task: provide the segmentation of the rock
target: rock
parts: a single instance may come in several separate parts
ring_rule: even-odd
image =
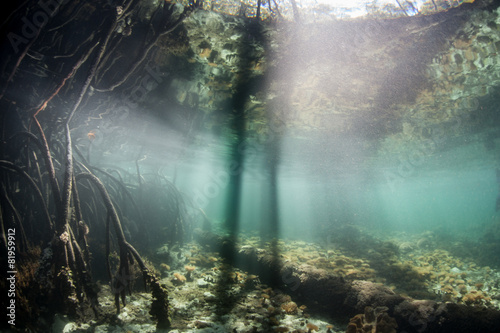
[[[209,327],[213,326],[211,325],[213,324],[205,321],[197,320],[196,320],[193,324],[197,329],[201,329]]]
[[[210,292],[209,293],[208,291],[203,294],[203,295],[206,299],[207,300],[212,300],[216,298],[216,296]]]
[[[201,288],[207,288],[209,285],[209,283],[203,279],[197,279],[197,286]]]
[[[62,333],[60,332],[67,333],[74,332],[74,331],[77,327],[77,325],[69,320],[67,316],[65,315],[56,314],[54,317],[54,322],[52,326],[52,332],[55,333]]]
[[[163,245],[163,246],[157,249],[156,254],[159,256],[167,256],[168,258],[169,254],[169,250],[167,245]]]

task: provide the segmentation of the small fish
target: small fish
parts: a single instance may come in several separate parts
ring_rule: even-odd
[[[92,130],[88,132],[87,135],[88,138],[91,142],[96,139],[96,135],[94,130]]]

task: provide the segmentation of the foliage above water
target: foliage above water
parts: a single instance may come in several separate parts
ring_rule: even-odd
[[[465,3],[473,3],[473,0],[352,0],[207,0],[201,2],[204,9],[231,15],[253,18],[258,17],[264,20],[274,18],[311,21],[352,18],[363,16],[369,16],[383,18],[422,15],[427,15],[457,7]],[[193,0],[174,0],[173,1],[187,6]]]

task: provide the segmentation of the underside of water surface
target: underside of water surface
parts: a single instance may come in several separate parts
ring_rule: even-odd
[[[0,322],[1,332],[303,332],[500,332],[500,4],[496,1],[342,1],[338,0],[206,1],[115,0],[103,1],[28,0],[13,4],[1,15],[0,102],[0,263],[3,317]]]

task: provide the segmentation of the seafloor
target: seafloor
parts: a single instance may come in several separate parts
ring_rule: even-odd
[[[294,263],[310,269],[319,268],[343,277],[347,280],[363,280],[384,284],[400,295],[443,302],[450,302],[472,306],[500,309],[500,270],[480,265],[467,254],[467,244],[459,242],[443,242],[432,231],[416,235],[397,234],[385,235],[384,239],[364,238],[359,230],[353,228],[350,233],[359,238],[360,242],[352,242],[347,236],[343,242],[312,243],[299,240],[281,239],[264,242],[258,236],[244,235],[237,238],[239,252],[250,248],[260,253],[278,250],[280,261]],[[287,292],[262,283],[260,277],[237,268],[238,264],[229,265],[226,258],[217,252],[211,252],[197,243],[193,242],[170,248],[166,245],[160,248],[149,259],[169,291],[172,322],[172,327],[164,332],[229,332],[240,333],[263,332],[293,332],[298,333],[321,332],[346,332],[348,321],[333,321],[313,311]],[[113,323],[103,323],[92,322],[83,324],[71,322],[64,316],[56,316],[53,332],[156,332],[155,324],[148,313],[151,303],[151,293],[136,291],[127,297],[127,304],[116,318],[113,314],[116,310],[109,286],[102,284],[99,301]]]

